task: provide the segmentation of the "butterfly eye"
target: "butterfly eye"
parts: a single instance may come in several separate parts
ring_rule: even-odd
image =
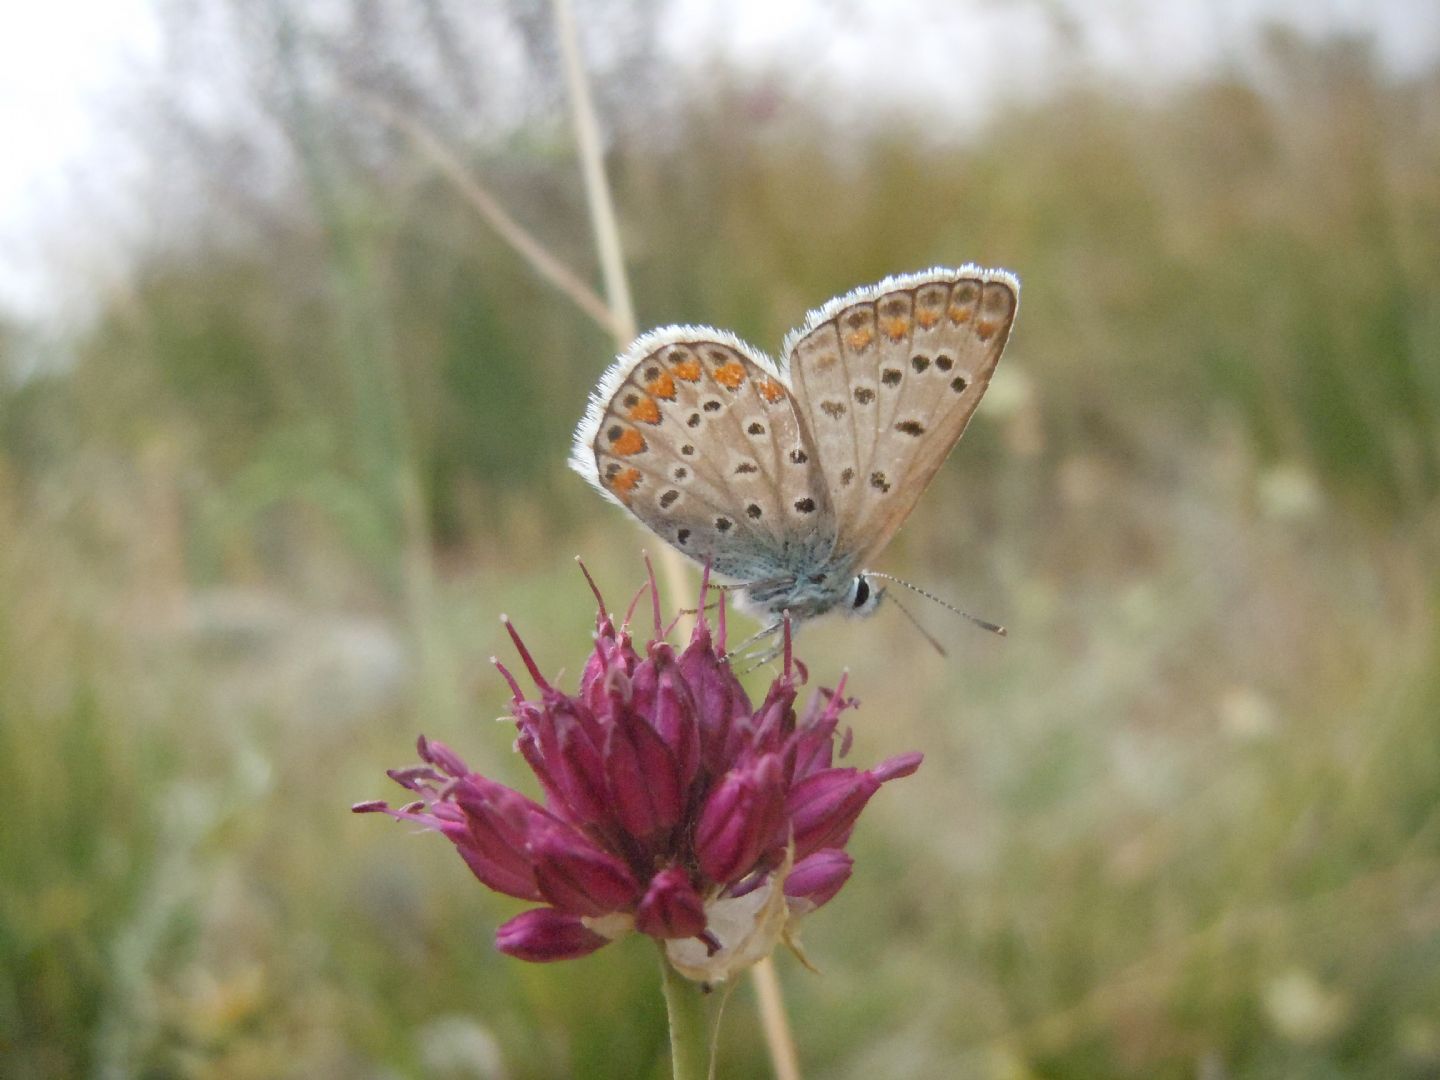
[[[885,589],[874,588],[863,573],[852,579],[849,594],[849,613],[866,617],[874,612],[880,604]]]
[[[852,606],[857,610],[864,607],[870,596],[870,587],[868,581],[863,577],[857,577],[854,587],[854,595],[852,601]]]

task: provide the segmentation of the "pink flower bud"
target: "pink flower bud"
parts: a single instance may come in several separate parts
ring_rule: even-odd
[[[646,717],[674,759],[679,787],[686,787],[693,782],[700,766],[700,734],[689,686],[683,678],[670,650],[657,650],[648,661],[635,670],[631,708],[638,714]]]
[[[595,825],[612,823],[614,814],[605,784],[602,753],[592,734],[573,717],[557,718],[558,737],[547,763],[553,765],[551,772],[559,797],[551,801],[567,808],[566,819],[577,825]]]
[[[842,845],[855,821],[869,799],[880,786],[880,781],[871,774],[851,768],[832,768],[812,775],[799,782],[791,792],[786,806],[791,816],[796,859],[802,859],[823,847]]]
[[[812,908],[817,908],[828,902],[837,893],[850,877],[854,860],[842,850],[827,847],[812,854],[795,865],[784,883],[784,893],[789,898],[808,901]]]
[[[639,886],[622,860],[598,848],[578,833],[557,826],[548,830],[536,839],[532,845],[535,877],[543,897],[561,910],[579,915],[598,916],[633,906],[640,893]]]
[[[429,762],[451,777],[465,777],[469,771],[463,760],[450,748],[437,740],[428,740],[422,733],[417,742],[417,749],[422,760]]]
[[[662,830],[668,830],[678,821],[684,804],[674,757],[647,720],[628,708],[619,710],[608,732],[604,749],[604,762],[614,809],[621,825],[640,842],[646,843]]]
[[[521,913],[500,926],[495,935],[496,946],[503,953],[533,962],[547,962],[576,958],[586,955],[607,944],[607,939],[587,928],[578,917],[549,908],[538,908]]]
[[[683,870],[673,867],[655,875],[636,912],[635,923],[636,929],[657,938],[668,939],[694,937],[704,932],[706,921],[702,900]]]
[[[908,753],[894,756],[884,761],[870,772],[882,783],[911,775],[917,771],[923,760],[923,754],[917,751],[913,751]]]
[[[784,820],[785,793],[783,774],[778,756],[766,755],[749,767],[735,770],[725,776],[702,808],[695,834],[696,856],[707,878],[719,882],[736,882],[750,872],[761,855],[775,843]]]
[[[749,698],[729,664],[716,654],[704,619],[698,620],[690,643],[677,660],[677,669],[688,688],[694,705],[703,764],[714,776],[725,772],[725,762],[731,758],[731,729],[734,724],[748,722],[752,711]]]
[[[463,811],[462,821],[442,829],[450,837],[477,878],[496,891],[525,899],[541,899],[528,850],[527,837],[533,821],[546,816],[543,809],[513,790],[477,774],[458,784],[452,794],[453,804]]]

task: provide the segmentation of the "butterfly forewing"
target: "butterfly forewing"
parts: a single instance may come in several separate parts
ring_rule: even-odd
[[[792,394],[766,359],[729,335],[703,328],[675,327],[642,337],[608,372],[576,437],[575,464],[599,489],[680,551],[728,576],[750,581],[782,574],[801,548],[828,550],[835,542],[834,516],[815,449],[797,415]]]
[[[790,353],[788,369],[800,413],[814,440],[841,532],[845,531],[845,509],[851,506],[862,466],[874,451],[875,432],[872,413],[878,398],[874,357],[874,307],[863,302],[849,307],[810,330]]]
[[[837,550],[853,552],[861,565],[888,543],[963,432],[992,375],[1012,325],[1018,298],[1018,282],[1008,273],[972,267],[894,278],[830,302],[793,335],[785,354],[798,408],[810,430],[834,504],[838,533]]]

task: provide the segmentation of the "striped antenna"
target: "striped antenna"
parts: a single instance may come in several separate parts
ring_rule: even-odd
[[[894,582],[914,592],[960,616],[980,627],[999,636],[1007,636],[1007,630],[1001,625],[982,619],[960,609],[956,606],[909,582],[889,574],[871,571],[864,571],[861,576]]]

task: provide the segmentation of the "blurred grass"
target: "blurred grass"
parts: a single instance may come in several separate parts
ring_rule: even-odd
[[[1440,75],[1398,81],[1357,41],[1306,42],[1277,32],[1267,43],[1264,81],[1226,74],[1142,102],[1089,85],[1000,117],[969,143],[933,138],[939,117],[899,117],[835,152],[823,116],[716,78],[710,96],[671,96],[653,133],[640,103],[610,149],[644,322],[714,321],[768,346],[825,296],[890,272],[970,259],[1017,269],[1026,289],[1012,349],[971,433],[885,564],[1012,626],[1003,643],[922,612],[955,652],[939,662],[895,615],[808,629],[800,648],[819,684],[851,667],[860,761],[918,746],[927,766],[880,797],[856,838],[857,876],[805,933],[821,978],[781,963],[808,1076],[1428,1077],[1440,1069],[1440,730],[1437,502],[1440,460]],[[299,27],[278,126],[309,179],[275,202],[256,237],[217,229],[151,255],[72,347],[72,358],[0,383],[0,908],[0,1072],[7,1076],[663,1076],[666,1046],[652,951],[633,940],[566,967],[530,967],[495,955],[489,935],[516,907],[483,893],[443,844],[344,813],[350,801],[382,795],[419,729],[445,739],[483,770],[524,785],[499,716],[506,694],[485,658],[509,653],[495,616],[512,614],[547,671],[578,672],[591,625],[586,592],[568,557],[583,551],[615,606],[639,583],[638,535],[563,470],[569,430],[610,346],[491,237],[441,181],[366,143],[364,123],[313,94],[311,68],[328,56]],[[563,141],[540,127],[472,155],[506,203],[576,266],[587,267],[581,197]],[[762,1075],[764,1052],[742,989],[727,1011],[721,1075]]]

